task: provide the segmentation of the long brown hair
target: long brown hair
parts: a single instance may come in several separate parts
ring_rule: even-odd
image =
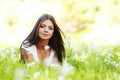
[[[63,33],[57,24],[53,16],[49,14],[44,14],[40,17],[39,17],[33,29],[26,39],[22,42],[21,46],[20,45],[20,50],[23,48],[21,47],[23,45],[28,45],[24,47],[28,47],[34,44],[36,45],[39,41],[38,30],[40,26],[40,25],[43,21],[47,19],[52,21],[52,22],[54,26],[54,30],[53,35],[50,39],[48,45],[54,50],[55,50],[58,57],[59,62],[61,62],[62,64],[62,62],[65,57],[65,51],[64,44],[61,33],[64,35]],[[21,53],[21,60],[25,61],[24,60],[23,55]]]

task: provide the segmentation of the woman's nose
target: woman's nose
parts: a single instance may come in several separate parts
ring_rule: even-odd
[[[48,31],[48,29],[49,28],[45,27],[45,31]]]

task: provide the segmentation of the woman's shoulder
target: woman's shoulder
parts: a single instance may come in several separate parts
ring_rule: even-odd
[[[21,48],[26,50],[27,51],[28,51],[32,53],[34,52],[36,48],[35,49],[36,46],[34,44],[29,46],[28,43],[26,44],[22,44]]]
[[[35,47],[34,43],[32,46],[29,42],[30,41],[24,41],[22,44],[21,48],[25,48],[23,49]]]
[[[21,48],[25,49],[29,49],[35,47],[34,43],[33,45],[22,44]]]

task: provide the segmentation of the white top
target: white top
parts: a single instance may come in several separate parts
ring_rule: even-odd
[[[27,48],[22,45],[22,48],[29,52],[33,55],[33,58],[35,62],[41,63],[41,62],[38,57],[37,53],[37,49],[35,45],[33,45],[29,47],[27,47]],[[43,63],[46,65],[51,65],[52,64],[55,53],[55,51],[53,50],[51,50],[50,55],[49,57],[45,58]]]

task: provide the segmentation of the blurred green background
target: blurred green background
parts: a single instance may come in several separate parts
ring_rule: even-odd
[[[89,44],[90,43],[97,45],[119,44],[120,40],[119,33],[120,35],[120,10],[119,12],[120,6],[120,0],[51,0],[53,1],[49,0],[0,0],[0,47],[15,46],[20,46],[20,44],[26,37],[31,31],[38,17],[45,13],[52,14],[55,18],[58,24],[65,34],[66,36],[66,41],[70,43],[73,47],[75,47],[82,43]]]
[[[120,80],[120,36],[119,38],[120,30],[120,0],[0,0],[0,80],[55,80]],[[69,66],[67,67],[62,65],[63,69],[63,71],[70,73],[66,75],[60,73],[62,69],[59,69],[51,67],[45,67],[44,65],[40,64],[30,67],[26,67],[28,66],[19,62],[20,57],[19,53],[19,48],[22,41],[26,38],[33,28],[39,16],[40,16],[45,13],[46,13],[50,14],[54,16],[57,22],[57,23],[64,33],[66,37],[64,38],[66,51],[66,56],[65,60],[71,65],[72,65],[74,70],[67,72],[69,71],[65,71],[71,67]],[[4,48],[6,49],[1,49]],[[24,78],[26,79],[21,79]]]

